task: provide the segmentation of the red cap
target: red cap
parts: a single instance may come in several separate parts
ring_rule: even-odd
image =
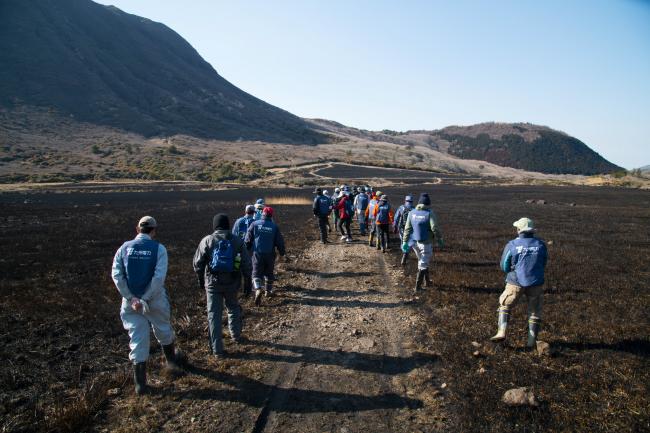
[[[262,214],[272,218],[274,213],[274,209],[268,206],[263,209]]]

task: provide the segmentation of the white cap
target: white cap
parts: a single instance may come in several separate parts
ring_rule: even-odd
[[[157,223],[155,219],[153,217],[149,216],[145,216],[140,219],[138,223],[138,227],[144,228],[145,227],[153,228],[157,227]]]
[[[530,219],[525,217],[523,217],[513,223],[513,226],[516,227],[519,233],[524,232],[528,232],[533,231],[535,230],[534,226],[534,222]]]

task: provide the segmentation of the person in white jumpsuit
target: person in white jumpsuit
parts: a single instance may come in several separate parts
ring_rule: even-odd
[[[139,220],[136,230],[138,234],[133,240],[125,242],[117,251],[114,257],[112,268],[112,278],[122,298],[120,314],[124,329],[128,332],[130,339],[130,349],[129,358],[134,367],[134,378],[136,395],[147,393],[146,376],[146,363],[149,357],[150,339],[150,327],[153,331],[156,339],[162,346],[168,367],[174,370],[179,370],[180,353],[174,348],[175,336],[171,323],[170,305],[164,284],[168,265],[167,252],[164,246],[153,239],[156,234],[157,223],[153,217],[145,216]]]

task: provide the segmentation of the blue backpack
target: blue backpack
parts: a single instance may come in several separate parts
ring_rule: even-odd
[[[209,268],[212,273],[222,273],[233,272],[235,269],[235,256],[234,247],[231,241],[227,239],[220,240],[213,246],[211,259],[209,264]]]
[[[346,213],[350,218],[354,213],[354,209],[353,204],[350,198],[349,196],[345,203],[345,209]]]

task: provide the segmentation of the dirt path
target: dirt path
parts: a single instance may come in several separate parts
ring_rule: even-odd
[[[388,257],[360,242],[349,245],[336,243],[328,245],[312,243],[295,263],[284,264],[277,295],[259,308],[249,308],[246,330],[249,342],[242,346],[227,345],[230,355],[225,361],[214,362],[205,354],[203,341],[189,351],[194,366],[190,375],[168,383],[152,379],[162,387],[161,393],[137,402],[132,396],[121,404],[122,410],[135,403],[135,415],[144,415],[149,427],[160,431],[279,432],[412,432],[439,430],[444,426],[444,392],[440,390],[438,356],[418,346],[416,336],[425,322],[412,303],[410,292],[395,285],[402,271],[388,264]],[[110,425],[120,421],[114,411]]]
[[[301,306],[291,321],[297,331],[276,343],[268,343],[278,351],[272,356],[278,361],[275,387],[258,419],[254,432],[357,431],[418,431],[419,427],[434,425],[439,412],[439,401],[432,397],[438,393],[433,389],[437,359],[435,355],[415,351],[414,329],[421,321],[410,304],[410,295],[394,286],[396,272],[387,266],[383,256],[361,243],[350,245],[322,245],[315,242],[301,260],[288,269],[302,276],[305,284],[289,286],[280,303]]]

